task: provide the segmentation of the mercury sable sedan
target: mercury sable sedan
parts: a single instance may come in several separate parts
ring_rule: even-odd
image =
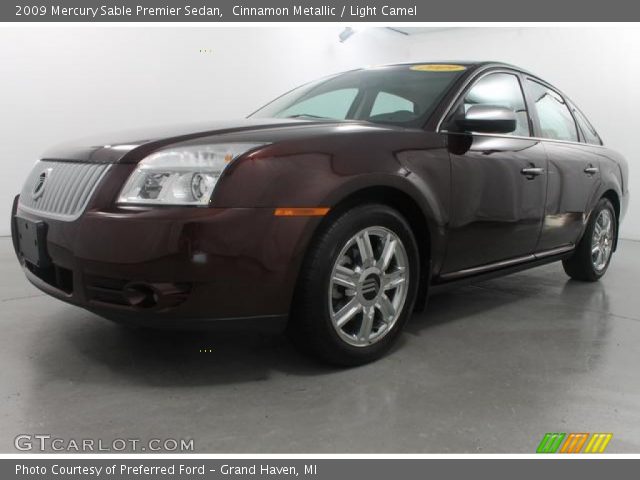
[[[141,326],[185,328],[213,325],[286,328],[295,344],[331,362],[346,365],[360,364],[380,357],[392,346],[412,312],[425,306],[427,294],[461,281],[473,281],[559,260],[575,280],[596,281],[605,273],[617,244],[618,227],[628,202],[627,164],[619,154],[607,148],[583,113],[559,90],[533,74],[508,65],[492,63],[422,63],[355,70],[310,83],[281,96],[244,120],[101,136],[53,148],[37,162],[13,205],[12,230],[15,249],[28,279],[44,292],[113,320]]]

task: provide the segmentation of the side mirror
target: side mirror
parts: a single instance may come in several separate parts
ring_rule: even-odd
[[[508,133],[513,132],[516,128],[516,115],[514,111],[505,107],[485,105],[473,105],[467,111],[463,118],[458,118],[455,122],[458,128],[462,131],[484,133]]]

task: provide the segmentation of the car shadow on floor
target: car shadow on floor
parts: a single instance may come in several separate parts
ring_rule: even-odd
[[[534,270],[458,287],[454,287],[431,296],[424,311],[415,313],[404,329],[408,334],[419,335],[435,327],[462,321],[468,322],[488,320],[488,315],[493,311],[508,311],[510,307],[519,304],[527,311],[532,311],[536,302],[552,303],[559,308],[573,309],[577,315],[581,315],[586,311],[597,312],[604,316],[609,315],[610,305],[607,290],[602,282],[582,282],[569,279],[553,265]],[[393,349],[402,348],[403,338]]]
[[[159,385],[186,386],[266,381],[274,371],[287,375],[311,376],[333,373],[336,369],[318,362],[298,352],[288,341],[284,335],[245,332],[230,333],[141,329],[131,329],[98,319],[90,318],[84,327],[71,332],[70,340],[91,363],[106,366],[113,372],[131,377],[137,382]]]
[[[189,386],[251,382],[268,380],[272,374],[303,376],[328,375],[343,372],[344,369],[326,365],[297,351],[282,334],[192,332],[139,329],[130,329],[113,324],[82,310],[65,307],[52,313],[39,335],[50,340],[45,343],[47,348],[34,358],[47,373],[83,382],[114,382],[114,378],[105,378],[102,373],[106,367],[112,376],[118,376],[133,383],[160,386]],[[526,286],[536,280],[522,275],[518,280],[505,285],[516,285],[516,292],[504,292],[496,282],[463,287],[433,296],[425,312],[413,315],[406,327],[406,333],[394,347],[392,354],[399,354],[409,335],[423,335],[431,328],[461,321],[475,321],[484,317],[492,310],[514,302],[527,302],[541,292]],[[573,282],[566,282],[561,291],[579,291]],[[91,375],[96,368],[101,371],[101,375]],[[360,368],[376,368],[372,365]],[[379,361],[388,361],[389,357]]]

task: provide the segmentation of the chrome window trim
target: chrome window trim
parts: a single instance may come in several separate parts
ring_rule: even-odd
[[[489,74],[498,73],[505,73],[515,75],[521,74],[517,71],[504,68],[495,69],[491,69],[491,67],[486,67],[485,71],[483,71],[475,77],[472,76],[465,81],[457,91],[454,98],[448,105],[445,112],[441,117],[438,122],[435,129],[437,133],[449,132],[445,130],[441,130],[443,121],[448,117],[456,103],[460,100],[462,95],[472,83],[476,83]],[[525,101],[526,103],[526,96]]]
[[[442,124],[452,111],[453,108],[470,85],[477,82],[486,76],[495,73],[506,73],[519,76],[523,75],[555,91],[567,102],[572,103],[566,96],[543,80],[536,77],[528,72],[505,68],[498,68],[494,69],[489,65],[486,70],[474,77],[470,77],[458,90],[453,100],[449,103],[445,112],[439,120],[436,126],[436,133],[493,137],[530,140],[584,146],[588,147],[607,148],[604,144],[592,144],[584,142],[553,139],[533,136],[519,136],[503,134],[472,133],[456,132],[452,132],[442,128]],[[531,113],[527,110],[528,117],[531,119]],[[523,84],[521,88],[526,88]]]
[[[569,141],[538,137],[528,136],[519,136],[503,134],[481,133],[476,133],[454,132],[446,130],[441,130],[436,133],[442,133],[452,135],[467,135],[489,137],[497,137],[509,139],[529,140],[543,142],[550,142],[564,144],[575,145],[585,147],[608,148],[603,145],[591,144],[586,143]]]

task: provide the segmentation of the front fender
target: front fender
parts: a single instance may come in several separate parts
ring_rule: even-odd
[[[436,148],[431,147],[397,151],[393,153],[380,149],[369,149],[366,157],[358,150],[336,153],[322,153],[314,152],[285,155],[241,158],[227,169],[212,198],[212,204],[217,207],[258,207],[267,208],[288,207],[327,207],[334,208],[360,192],[374,188],[391,189],[408,196],[422,214],[429,230],[435,269],[444,255],[446,230],[449,219],[450,166],[448,153],[444,147]],[[301,258],[320,221],[308,221],[298,249]]]

